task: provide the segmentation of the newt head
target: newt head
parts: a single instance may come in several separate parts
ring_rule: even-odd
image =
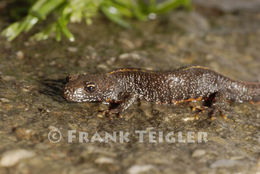
[[[78,75],[68,76],[68,82],[65,86],[64,91],[64,96],[68,101],[79,102],[96,102],[103,101],[105,97],[104,95],[106,90],[107,90],[109,83],[108,79],[103,75],[85,74],[83,75]]]

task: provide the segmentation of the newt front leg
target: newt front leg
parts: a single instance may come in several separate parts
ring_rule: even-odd
[[[134,94],[130,95],[126,95],[122,97],[124,98],[120,101],[118,102],[114,101],[116,102],[111,101],[110,104],[109,102],[110,106],[108,112],[108,114],[118,114],[122,113],[127,109],[137,100],[138,96]],[[117,105],[115,109],[114,106],[114,105]]]

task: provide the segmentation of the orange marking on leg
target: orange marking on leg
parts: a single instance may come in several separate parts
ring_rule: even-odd
[[[227,116],[225,114],[221,114],[221,117],[225,120],[227,120]]]
[[[212,121],[216,119],[216,117],[215,116],[211,116],[210,119]]]
[[[111,103],[112,102],[111,98],[108,98],[106,101],[107,103]]]
[[[198,108],[196,107],[192,107],[192,112],[196,111]]]
[[[199,114],[196,114],[194,117],[195,120],[198,120],[199,118]]]
[[[203,112],[207,109],[201,106],[193,106],[192,108],[192,112],[196,111],[197,110],[201,111],[199,112]]]

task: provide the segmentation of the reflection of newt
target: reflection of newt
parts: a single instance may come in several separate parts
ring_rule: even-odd
[[[217,111],[221,112],[225,105],[224,101],[228,100],[241,103],[247,101],[256,102],[260,102],[260,83],[236,81],[212,71],[205,67],[195,66],[176,69],[178,70],[168,72],[161,72],[149,71],[138,69],[120,69],[109,73],[97,74],[88,74],[72,76],[69,77],[69,81],[66,85],[64,91],[64,96],[68,101],[81,102],[103,102],[111,106],[116,103],[119,107],[109,109],[109,112],[118,113],[125,111],[130,106],[138,99],[143,99],[150,102],[174,104],[191,101],[196,101],[203,100],[212,110],[211,114],[214,115]]]

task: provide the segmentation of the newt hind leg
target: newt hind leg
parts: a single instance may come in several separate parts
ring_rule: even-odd
[[[197,105],[197,103],[191,103],[192,105],[191,106],[191,110],[195,115],[194,114],[194,119],[197,120],[199,119],[200,115],[201,114],[208,110],[208,107],[207,107],[203,105]]]
[[[205,100],[204,105],[208,107],[209,109],[209,118],[212,120],[214,120],[216,116],[220,115],[223,119],[227,119],[227,115],[226,117],[225,112],[227,109],[226,104],[227,106],[226,98],[223,92],[220,91],[218,92],[213,93]]]

